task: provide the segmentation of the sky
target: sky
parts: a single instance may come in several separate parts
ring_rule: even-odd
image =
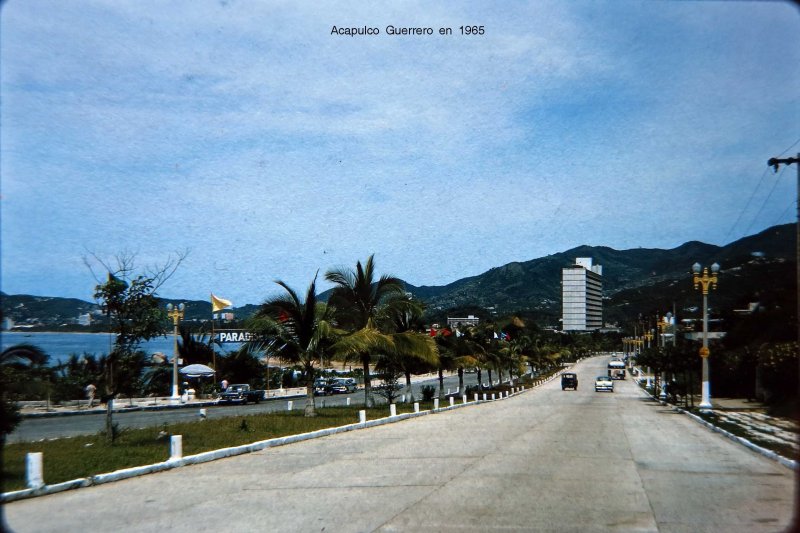
[[[353,267],[374,253],[378,273],[395,275],[414,285],[443,285],[511,262],[531,260],[586,244],[617,248],[673,248],[693,239],[720,246],[796,218],[796,168],[773,174],[765,161],[800,153],[800,8],[783,2],[555,1],[550,2],[418,1],[331,2],[273,1],[9,0],[0,11],[0,279],[4,293],[92,299],[95,278],[83,259],[94,255],[110,263],[121,251],[134,254],[139,268],[161,264],[178,251],[189,252],[174,276],[159,289],[160,297],[205,300],[212,293],[239,306],[279,294],[278,279],[303,293],[317,272]],[[388,27],[430,27],[434,35],[389,35]],[[379,35],[337,35],[334,28],[378,28]],[[459,26],[483,26],[483,34],[463,35]]]

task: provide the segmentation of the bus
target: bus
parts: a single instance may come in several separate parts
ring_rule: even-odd
[[[614,379],[620,379],[624,380],[626,375],[625,364],[622,360],[612,359],[608,364],[608,376]]]

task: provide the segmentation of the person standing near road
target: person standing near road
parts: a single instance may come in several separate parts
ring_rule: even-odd
[[[85,390],[88,400],[88,408],[92,408],[96,390],[96,386],[91,383],[86,386]]]
[[[221,387],[222,391],[225,391],[228,387],[229,384],[227,380],[225,379],[224,378],[221,382]]]

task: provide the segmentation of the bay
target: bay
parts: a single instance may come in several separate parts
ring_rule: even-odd
[[[36,346],[50,356],[50,365],[54,366],[69,359],[71,354],[82,355],[86,353],[98,356],[109,353],[112,347],[114,337],[111,333],[26,332],[12,332],[4,331],[0,337],[2,350],[15,345],[24,343]],[[174,338],[170,335],[166,337],[159,337],[141,344],[140,348],[149,354],[161,352],[171,357],[174,352]],[[226,350],[234,348],[226,346]]]

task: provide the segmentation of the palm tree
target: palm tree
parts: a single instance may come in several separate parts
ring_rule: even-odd
[[[383,274],[376,282],[374,266],[374,255],[370,255],[365,264],[357,263],[355,270],[347,269],[336,269],[328,271],[325,276],[326,280],[335,284],[329,302],[336,310],[336,316],[338,325],[352,332],[359,332],[374,339],[377,343],[386,346],[392,346],[392,339],[379,329],[380,322],[387,312],[389,306],[404,305],[401,298],[390,298],[406,293],[403,283],[399,278]],[[371,408],[371,381],[369,367],[374,349],[367,348],[356,354],[363,366],[365,391],[365,405]]]
[[[424,302],[403,297],[404,302],[394,302],[395,298],[387,304],[388,310],[387,317],[392,333],[395,348],[391,356],[393,364],[405,375],[407,393],[411,401],[414,401],[413,390],[411,384],[411,373],[421,373],[430,368],[436,368],[439,364],[439,354],[436,343],[433,338],[422,333],[424,326],[421,319],[424,309]]]
[[[274,297],[264,302],[249,325],[249,329],[274,342],[277,352],[282,359],[301,366],[304,372],[307,398],[305,409],[305,417],[316,416],[314,397],[314,365],[333,350],[336,339],[340,332],[332,326],[333,308],[318,300],[316,292],[316,275],[307,291],[305,299],[301,300],[295,291],[282,281],[275,282],[284,289],[285,294]]]
[[[0,354],[0,450],[4,450],[6,437],[13,431],[20,421],[19,411],[10,394],[10,386],[13,382],[18,380],[26,373],[45,366],[49,358],[39,347],[29,344],[19,344],[9,347]],[[5,521],[3,516],[2,505],[0,505],[0,528],[5,528]],[[3,453],[0,453],[0,472],[4,472]],[[3,485],[4,476],[0,474],[0,493],[4,492]]]

